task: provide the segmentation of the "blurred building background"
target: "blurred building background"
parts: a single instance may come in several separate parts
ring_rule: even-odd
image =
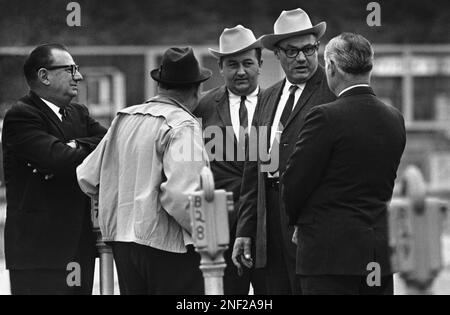
[[[81,7],[81,27],[69,27],[66,22],[68,0],[0,0],[0,125],[6,111],[14,102],[29,91],[22,73],[23,61],[32,48],[40,43],[59,42],[68,46],[85,79],[81,85],[78,101],[87,105],[94,116],[108,126],[118,109],[143,102],[155,94],[156,85],[149,75],[150,70],[157,67],[166,47],[191,45],[204,66],[214,70],[213,78],[204,84],[205,91],[223,82],[216,61],[208,52],[208,47],[217,47],[219,35],[224,28],[241,24],[252,29],[256,36],[273,32],[273,24],[281,11],[300,7],[306,10],[314,24],[327,21],[327,31],[321,42],[321,52],[329,39],[344,31],[356,32],[366,36],[375,46],[375,67],[373,73],[373,86],[376,94],[389,104],[398,108],[404,114],[408,133],[407,148],[401,164],[399,175],[407,164],[416,164],[421,168],[428,182],[437,194],[450,198],[450,6],[449,0],[425,1],[390,0],[378,1],[381,8],[381,27],[369,27],[366,22],[368,0],[324,0],[320,1],[268,0],[136,0],[122,1],[78,0]],[[282,72],[272,52],[263,51],[264,64],[260,82],[264,89],[283,77]],[[3,233],[0,214],[0,240]],[[1,167],[0,181],[4,181]],[[0,241],[0,259],[2,252]]]

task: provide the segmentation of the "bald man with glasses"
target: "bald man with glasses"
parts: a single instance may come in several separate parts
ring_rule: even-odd
[[[78,93],[78,84],[83,78],[71,55],[64,46],[57,44],[47,44],[36,47],[26,59],[24,66],[24,74],[30,89],[29,94],[18,101],[6,114],[3,126],[2,138],[7,206],[7,214],[5,228],[5,244],[6,266],[10,271],[11,289],[12,294],[69,294],[91,294],[95,261],[95,239],[91,229],[90,214],[90,201],[79,188],[76,177],[76,168],[95,147],[106,133],[106,129],[90,117],[86,107],[72,102]]]

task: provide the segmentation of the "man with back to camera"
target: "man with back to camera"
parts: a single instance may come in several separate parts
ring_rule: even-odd
[[[398,110],[381,102],[375,95],[370,85],[370,77],[373,64],[373,50],[369,41],[359,34],[344,33],[330,40],[325,49],[326,71],[329,88],[339,97],[336,101],[316,107],[308,115],[282,178],[283,196],[290,225],[296,225],[297,237],[297,261],[296,268],[303,294],[393,294],[393,278],[390,262],[388,239],[387,208],[392,195],[397,171],[406,143],[406,135],[403,117]],[[378,263],[381,278],[380,285],[369,286],[367,278],[372,269],[367,267],[373,263]]]
[[[188,209],[189,203],[188,194],[200,189],[200,172],[209,162],[204,146],[200,124],[192,114],[198,104],[201,83],[209,79],[212,71],[200,67],[191,47],[182,48],[172,47],[164,53],[161,66],[151,72],[152,78],[158,82],[158,95],[143,104],[129,107],[119,112],[107,134],[96,150],[76,169],[80,186],[85,193],[99,198],[99,223],[103,240],[112,246],[118,274],[120,290],[122,295],[191,294],[204,294],[203,278],[199,268],[200,259],[193,246],[191,235],[191,222]],[[181,148],[187,155],[180,153]]]
[[[305,116],[314,106],[334,100],[334,96],[327,86],[324,70],[318,63],[318,54],[319,40],[326,30],[326,23],[322,22],[313,26],[306,12],[300,9],[282,12],[274,25],[274,34],[264,35],[261,39],[263,47],[273,51],[287,77],[266,90],[263,94],[254,119],[258,128],[258,137],[265,137],[257,143],[266,142],[266,151],[270,156],[271,164],[275,164],[276,169],[264,169],[264,161],[258,148],[258,161],[246,161],[243,179],[235,244],[233,251],[233,261],[238,266],[253,266],[251,250],[252,245],[256,247],[255,262],[257,268],[265,267],[266,286],[269,294],[295,294],[299,293],[295,272],[295,244],[292,243],[293,227],[289,227],[287,217],[280,197],[279,176],[284,171],[287,160],[293,149],[299,131],[303,125]]]
[[[6,114],[3,125],[2,138],[6,189],[7,211],[5,230],[5,246],[6,266],[10,273],[11,294],[91,294],[92,290],[96,251],[95,246],[95,237],[91,229],[90,201],[79,188],[76,179],[76,168],[95,147],[106,133],[106,129],[90,117],[86,107],[71,102],[78,93],[78,84],[83,78],[72,57],[65,47],[59,44],[45,44],[35,48],[26,59],[24,66],[24,73],[31,92],[18,101]],[[74,279],[74,283],[68,283],[67,278],[72,271],[78,272]]]
[[[220,147],[216,146],[210,158],[216,188],[233,192],[234,204],[234,211],[229,213],[230,237],[230,245],[234,243],[243,169],[248,146],[250,128],[252,124],[254,113],[259,102],[262,91],[258,85],[258,78],[262,67],[261,50],[261,45],[250,29],[238,25],[232,28],[225,28],[220,37],[219,52],[210,48],[210,52],[218,61],[219,68],[226,84],[210,90],[203,96],[194,114],[201,119],[204,130],[220,128],[221,138]],[[252,285],[254,294],[258,295],[265,294],[265,284],[262,270],[243,268],[239,271],[231,261],[232,247],[225,252],[225,259],[227,264],[224,277],[224,295],[248,295],[250,282]],[[212,140],[205,134],[205,142],[207,143]]]

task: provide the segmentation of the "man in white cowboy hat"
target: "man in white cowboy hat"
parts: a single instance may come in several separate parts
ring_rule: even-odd
[[[158,82],[158,95],[143,104],[125,108],[118,113],[107,134],[96,150],[77,169],[78,183],[86,194],[99,197],[99,223],[103,239],[112,246],[118,273],[121,294],[204,294],[203,279],[199,268],[200,260],[192,245],[188,195],[200,188],[200,174],[208,159],[203,143],[201,125],[191,113],[198,104],[200,85],[211,76],[211,70],[200,68],[192,48],[170,48],[164,53],[161,66],[151,72],[152,78]],[[192,156],[180,156],[180,147],[184,148],[188,145]]]
[[[225,81],[225,85],[209,90],[201,100],[194,114],[202,119],[203,128],[220,128],[221,134],[220,149],[216,146],[215,151],[210,157],[212,170],[214,175],[216,188],[232,191],[235,203],[235,210],[229,213],[230,231],[230,245],[234,243],[238,205],[241,187],[245,155],[248,138],[246,134],[251,126],[254,113],[260,99],[261,91],[258,85],[258,79],[262,64],[261,55],[261,44],[255,37],[252,31],[240,25],[230,28],[225,28],[220,37],[219,50],[210,49],[211,54],[217,58],[220,71]],[[251,282],[255,294],[265,294],[265,286],[262,271],[245,268],[238,270],[231,260],[231,247],[225,254],[227,265],[224,278],[224,293],[233,295],[240,294],[248,294]],[[205,138],[206,142],[218,140],[216,139]]]
[[[258,126],[267,128],[267,152],[271,160],[278,161],[278,169],[269,173],[264,170],[261,157],[257,162],[246,161],[242,187],[238,223],[233,255],[233,260],[236,265],[252,265],[251,246],[256,246],[255,267],[265,267],[266,284],[269,294],[299,294],[300,290],[295,276],[296,247],[292,240],[294,228],[288,226],[288,220],[280,197],[279,179],[285,168],[287,160],[293,150],[298,134],[304,123],[304,118],[311,108],[317,105],[332,101],[336,98],[328,88],[324,70],[318,63],[318,54],[319,40],[326,30],[326,23],[322,22],[313,26],[306,12],[300,8],[288,11],[283,11],[274,25],[274,34],[264,35],[261,39],[263,47],[273,51],[279,61],[286,77],[268,89],[263,93],[260,105],[255,114],[255,120]],[[257,177],[257,186],[253,183]]]

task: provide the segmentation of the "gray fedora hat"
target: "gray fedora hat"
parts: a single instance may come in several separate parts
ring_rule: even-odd
[[[319,39],[325,33],[326,27],[326,22],[321,22],[314,26],[312,24],[308,15],[303,9],[298,8],[296,9],[282,12],[274,24],[274,34],[268,34],[261,37],[261,41],[264,48],[271,50],[275,50],[278,42],[287,38],[299,35],[314,34]]]
[[[252,49],[257,48],[262,48],[260,41],[256,38],[251,30],[241,25],[238,25],[232,28],[225,28],[220,37],[219,42],[219,51],[209,48],[210,53],[215,57],[218,58],[229,55],[233,55],[242,52]]]

